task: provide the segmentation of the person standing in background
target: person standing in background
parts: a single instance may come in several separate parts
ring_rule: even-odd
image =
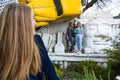
[[[82,44],[83,35],[83,31],[82,24],[79,22],[78,21],[76,28],[74,29],[75,37],[76,42],[78,50],[78,53],[81,53],[82,47],[83,49]]]
[[[67,48],[67,52],[73,52],[74,50],[74,33],[73,29],[74,31],[72,22],[70,22],[68,28],[67,26],[66,37],[66,42]],[[69,42],[70,42],[71,46],[69,46]]]

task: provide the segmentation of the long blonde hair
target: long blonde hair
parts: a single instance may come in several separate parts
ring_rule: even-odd
[[[0,17],[0,80],[25,80],[29,79],[29,76],[30,74],[35,76],[41,69],[41,58],[38,49],[34,40],[34,34],[31,19],[31,9],[27,6],[17,3],[13,3],[8,5],[3,9],[3,10]]]

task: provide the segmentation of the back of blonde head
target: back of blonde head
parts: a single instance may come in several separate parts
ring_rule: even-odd
[[[77,24],[77,27],[81,27],[81,23],[79,21]]]
[[[28,7],[21,4],[15,3],[13,3],[6,6],[1,14],[0,19],[0,80],[25,80],[29,79],[29,74],[36,75],[40,69],[41,61],[38,49],[34,41],[34,37],[32,25],[31,18],[31,9]]]

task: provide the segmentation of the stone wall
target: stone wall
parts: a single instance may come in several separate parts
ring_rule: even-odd
[[[110,47],[111,42],[110,44],[110,42],[105,40],[104,37],[106,36],[110,37],[114,37],[116,35],[120,32],[120,29],[118,28],[120,24],[119,20],[109,19],[101,19],[97,18],[99,19],[93,19],[89,21],[90,20],[84,19],[79,19],[75,20],[78,22],[79,21],[83,24],[85,24],[84,33],[85,34],[84,37],[83,46],[85,50],[86,53],[90,53],[97,52],[102,53],[101,49],[107,48]],[[43,34],[41,35],[48,34],[51,36],[54,36],[53,40],[54,39],[53,41],[51,38],[52,42],[50,42],[55,44],[50,46],[52,46],[51,49],[53,49],[49,52],[54,51],[56,43],[58,42],[57,37],[58,37],[57,33],[60,32],[62,33],[62,37],[59,38],[62,39],[62,42],[61,42],[65,48],[66,46],[66,41],[65,39],[66,31],[68,24],[70,21],[66,22],[58,23],[53,23],[50,25],[45,27],[41,27],[38,32],[41,33]],[[47,39],[47,36],[45,36],[44,39]],[[49,43],[45,41],[45,45],[47,43]],[[48,45],[45,46],[48,47]],[[76,45],[75,48],[77,48]]]

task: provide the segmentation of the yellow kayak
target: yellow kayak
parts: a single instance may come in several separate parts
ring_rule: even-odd
[[[60,22],[69,20],[74,18],[82,13],[82,7],[81,0],[20,0],[18,1],[22,4],[25,4],[31,7],[33,12],[35,16],[35,20],[37,21],[37,27],[46,26],[44,25],[49,25],[49,22]]]

